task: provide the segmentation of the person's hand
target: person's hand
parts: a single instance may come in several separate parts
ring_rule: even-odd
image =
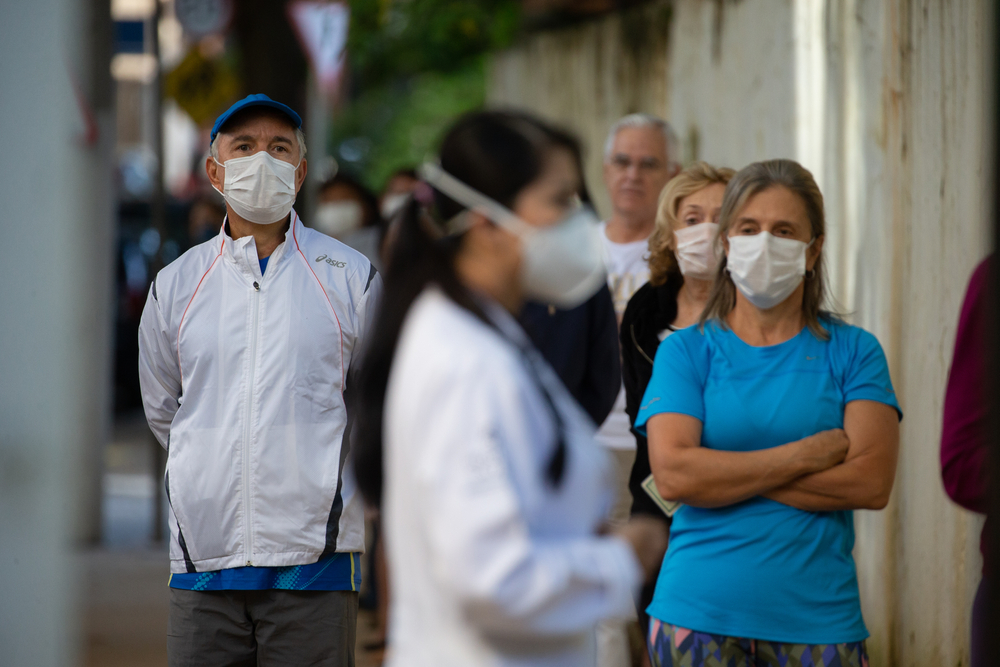
[[[843,429],[837,428],[817,433],[800,441],[801,445],[800,456],[808,468],[808,472],[820,472],[843,462],[845,458],[851,442]]]
[[[633,550],[642,568],[644,575],[644,582],[648,582],[652,577],[661,563],[668,545],[668,524],[664,521],[651,517],[641,515],[632,518],[625,524],[611,530],[613,534],[629,543]]]

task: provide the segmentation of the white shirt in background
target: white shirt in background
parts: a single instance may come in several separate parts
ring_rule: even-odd
[[[605,222],[601,226],[601,232],[605,253],[605,260],[608,272],[608,284],[613,297],[614,306],[619,326],[628,302],[636,291],[649,280],[648,254],[648,238],[630,243],[616,243],[607,238]],[[634,450],[636,446],[635,439],[630,430],[630,421],[625,411],[626,399],[623,385],[611,412],[596,434],[596,439],[603,445],[612,449]]]

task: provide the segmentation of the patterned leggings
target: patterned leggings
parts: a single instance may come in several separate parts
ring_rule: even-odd
[[[649,651],[653,667],[868,667],[868,658],[864,642],[820,645],[792,644],[714,635],[682,628],[650,618]]]

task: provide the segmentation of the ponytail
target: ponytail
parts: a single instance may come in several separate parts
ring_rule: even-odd
[[[395,351],[404,321],[413,303],[426,287],[433,284],[439,288],[450,298],[485,321],[485,317],[455,273],[453,263],[462,239],[455,237],[433,239],[421,218],[426,215],[419,202],[411,198],[396,219],[398,234],[391,244],[387,270],[384,279],[384,298],[371,328],[371,337],[360,365],[360,372],[355,374],[357,390],[355,469],[358,486],[365,500],[372,506],[379,506],[383,488],[383,433],[384,399]]]

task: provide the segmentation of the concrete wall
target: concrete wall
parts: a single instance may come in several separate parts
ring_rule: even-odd
[[[959,308],[969,274],[989,249],[985,202],[988,80],[992,58],[992,9],[989,0],[677,0],[652,3],[637,10],[573,28],[531,36],[525,43],[493,58],[489,97],[494,104],[527,107],[574,128],[589,144],[588,181],[605,213],[607,202],[600,179],[600,151],[606,128],[624,112],[646,111],[666,116],[681,136],[685,161],[700,159],[737,168],[759,158],[794,157],[813,170],[825,195],[830,228],[827,249],[834,295],[853,322],[874,332],[884,346],[904,412],[900,463],[892,504],[883,512],[858,512],[856,553],[873,665],[967,665],[969,610],[981,566],[978,545],[981,519],[952,505],[943,493],[937,457],[943,396]]]
[[[668,94],[667,50],[672,14],[670,6],[657,4],[648,11],[613,16],[606,20],[586,24],[575,29],[537,35],[519,48],[496,56],[490,73],[489,100],[496,105],[533,109],[572,128],[587,144],[587,180],[599,209],[607,211],[607,197],[601,184],[601,152],[607,127],[621,116],[635,110],[653,110],[662,114]]]

